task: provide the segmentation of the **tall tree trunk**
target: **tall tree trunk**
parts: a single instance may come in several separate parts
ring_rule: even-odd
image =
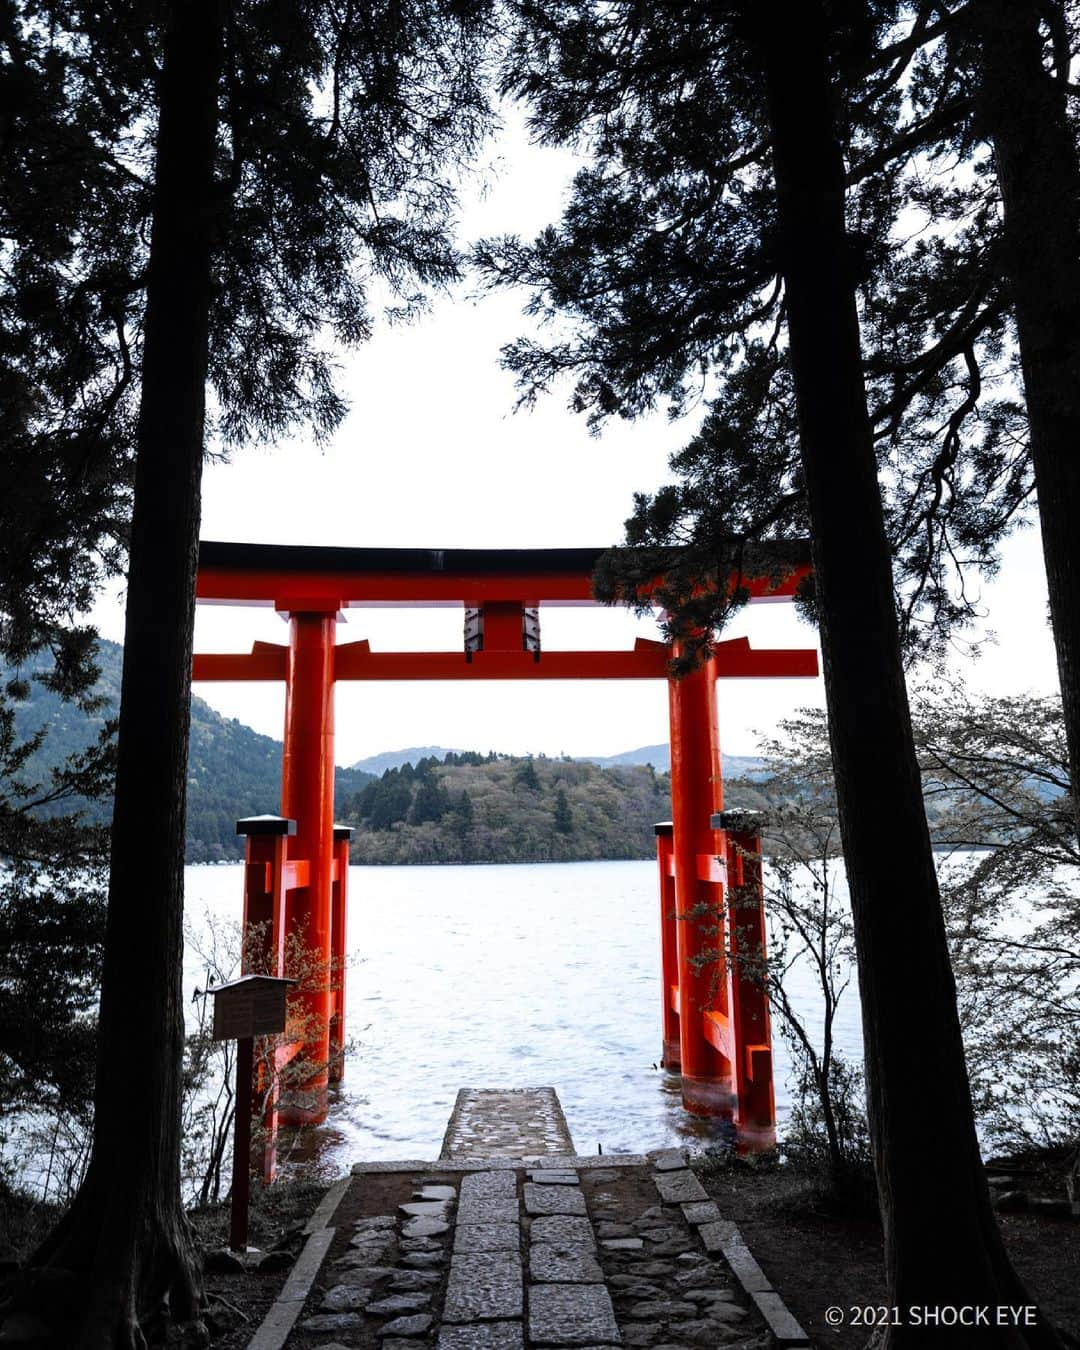
[[[1080,511],[1080,165],[1067,111],[1068,70],[1052,72],[1045,67],[1040,21],[1053,13],[1064,24],[1063,8],[1052,0],[974,0],[966,14],[977,40],[980,64],[977,104],[982,131],[992,143],[1004,210],[1005,272],[1017,325],[1050,605],[1065,718],[1071,782],[1080,786],[1080,554],[1076,532]],[[1073,808],[1080,836],[1080,788],[1074,786]]]
[[[810,515],[829,721],[841,829],[854,919],[864,1031],[869,1115],[884,1226],[889,1300],[910,1324],[909,1308],[1031,1304],[1008,1262],[992,1211],[977,1143],[952,976],[914,746],[900,653],[892,577],[865,395],[855,294],[844,216],[844,166],[832,114],[824,11],[820,0],[755,6],[770,116],[789,339]],[[1030,1331],[991,1327],[968,1334],[977,1344],[1058,1346],[1054,1330],[1042,1325]],[[957,1329],[908,1325],[891,1327],[878,1338],[888,1346],[956,1344]]]
[[[219,0],[174,0],[161,77],[154,208],[147,289],[141,403],[129,572],[106,946],[102,984],[93,1148],[87,1177],[68,1215],[36,1255],[36,1264],[73,1272],[82,1291],[66,1343],[83,1347],[142,1347],[145,1327],[161,1319],[165,1302],[172,1321],[191,1322],[199,1313],[201,1280],[179,1189],[181,1078],[183,1044],[182,933],[185,797],[193,626],[204,430],[218,86],[222,37]]]

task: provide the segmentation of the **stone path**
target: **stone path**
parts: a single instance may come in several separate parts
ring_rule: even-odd
[[[441,1158],[448,1159],[526,1158],[574,1151],[564,1115],[555,1090],[549,1087],[523,1089],[460,1089],[444,1136]]]
[[[764,1350],[810,1343],[743,1243],[734,1224],[722,1217],[677,1149],[642,1156],[578,1157],[572,1154],[563,1114],[552,1089],[522,1093],[462,1093],[447,1131],[447,1149],[469,1150],[486,1132],[505,1140],[517,1129],[534,1145],[533,1129],[559,1129],[567,1148],[557,1155],[474,1158],[459,1154],[429,1162],[358,1164],[340,1210],[354,1217],[312,1235],[306,1289],[301,1289],[295,1270],[285,1288],[292,1307],[276,1306],[250,1344],[253,1350],[585,1350],[622,1346],[632,1350]],[[517,1107],[517,1122],[485,1125],[479,1111],[508,1101]],[[389,1211],[371,1214],[372,1196]]]

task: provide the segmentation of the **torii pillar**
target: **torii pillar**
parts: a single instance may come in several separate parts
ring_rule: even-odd
[[[317,1124],[325,1119],[331,1054],[330,1033],[335,1001],[331,985],[343,975],[332,968],[333,945],[334,807],[334,638],[338,612],[337,608],[288,609],[289,634],[282,781],[282,815],[296,821],[296,834],[288,839],[288,858],[307,865],[307,885],[297,886],[290,896],[291,939],[303,950],[300,997],[304,1059],[313,1064],[313,1075],[302,1084],[302,1104],[287,1104],[278,1111],[283,1125]]]
[[[684,1107],[696,1114],[730,1119],[736,1106],[733,1065],[706,1036],[706,1010],[728,1018],[722,871],[710,818],[723,809],[720,750],[717,713],[715,660],[711,658],[681,678],[669,680],[672,818],[678,988],[679,1066]],[[681,646],[676,644],[675,657],[682,655]]]

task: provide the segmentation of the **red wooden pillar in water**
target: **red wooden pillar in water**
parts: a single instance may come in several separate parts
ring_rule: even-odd
[[[720,755],[715,692],[715,668],[711,660],[680,679],[669,680],[673,846],[677,924],[680,1056],[683,1105],[694,1114],[732,1118],[733,1111],[733,1054],[728,1016],[724,962],[723,895],[710,817],[723,808]],[[726,1054],[717,1049],[717,1040],[726,1047]]]
[[[336,824],[333,829],[334,853],[334,865],[332,890],[331,937],[332,980],[331,1003],[329,1080],[334,1083],[343,1080],[345,1026],[346,934],[346,921],[349,849],[353,828]]]
[[[714,815],[710,824],[724,835],[729,887],[729,949],[735,958],[730,980],[731,1023],[736,1050],[737,1144],[740,1153],[758,1153],[775,1149],[776,1139],[770,1020],[765,973],[766,939],[761,846],[761,812],[730,810]]]
[[[296,887],[292,895],[290,929],[304,946],[306,967],[300,998],[304,1028],[302,1054],[315,1068],[301,1087],[302,1101],[281,1107],[281,1122],[293,1125],[320,1123],[326,1118],[330,1054],[332,922],[334,750],[334,636],[338,607],[329,610],[290,610],[282,786],[282,813],[296,820],[296,836],[290,840],[289,859],[297,864]]]
[[[287,840],[296,833],[296,820],[272,815],[261,815],[236,821],[236,834],[246,837],[245,854],[244,898],[241,969],[243,974],[282,975],[285,929],[284,876]]]
[[[246,837],[242,962],[242,974],[258,973],[279,976],[283,974],[287,918],[285,880],[287,840],[296,832],[296,821],[269,814],[237,820],[236,833]],[[252,1101],[264,1102],[263,1115],[262,1174],[265,1185],[272,1183],[276,1175],[277,1111],[278,1084],[274,1066],[264,1063],[252,1064],[251,1040],[239,1044],[245,1046],[252,1082]]]
[[[660,905],[662,1022],[663,1034],[661,1065],[666,1069],[678,1072],[681,1064],[678,999],[679,976],[673,840],[673,827],[671,822],[662,822],[655,825]]]

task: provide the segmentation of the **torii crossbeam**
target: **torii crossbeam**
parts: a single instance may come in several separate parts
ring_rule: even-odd
[[[339,680],[668,679],[670,704],[673,820],[671,832],[659,834],[662,898],[674,887],[674,911],[681,919],[704,908],[716,913],[722,934],[729,871],[745,885],[755,838],[743,819],[731,834],[709,822],[723,807],[714,682],[721,678],[816,677],[818,669],[814,650],[754,650],[746,638],[716,643],[711,659],[687,677],[672,680],[669,668],[678,648],[638,638],[631,651],[543,651],[540,640],[540,613],[546,606],[593,605],[592,575],[603,549],[442,550],[329,548],[204,542],[200,549],[197,597],[199,602],[273,606],[289,621],[289,644],[255,643],[250,654],[196,654],[192,673],[196,681],[286,681],[286,700],[281,817],[240,823],[249,837],[245,919],[271,918],[274,950],[281,956],[287,926],[300,931],[317,958],[331,965],[343,959],[347,836],[333,822],[333,685]],[[725,968],[723,940],[710,970],[698,959],[719,944],[695,918],[675,923],[662,899],[664,1062],[682,1072],[683,1103],[693,1112],[732,1118],[746,1147],[768,1147],[775,1138],[767,1002]],[[463,611],[464,637],[457,651],[373,652],[367,639],[336,645],[333,631],[343,611],[370,607],[458,607]],[[343,1038],[344,992],[306,996],[305,1049],[314,1065],[333,1066]],[[739,578],[753,599],[790,599],[809,568],[805,563],[777,577]],[[313,1105],[289,1114],[295,1122],[325,1119],[327,1085],[341,1069],[319,1067],[308,1084]]]

